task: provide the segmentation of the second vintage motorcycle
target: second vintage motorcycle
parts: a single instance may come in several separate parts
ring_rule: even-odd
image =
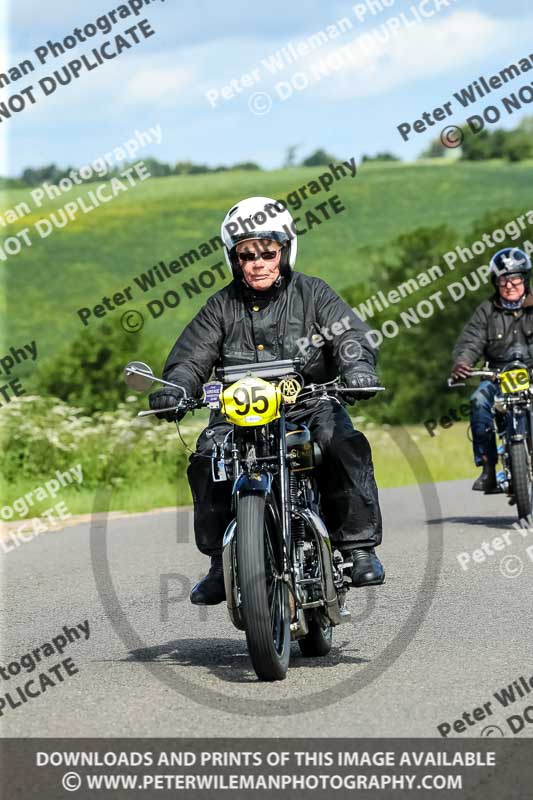
[[[508,495],[511,504],[516,504],[519,521],[530,520],[532,512],[532,492],[533,480],[532,465],[533,443],[533,389],[530,372],[523,359],[523,353],[518,349],[509,354],[509,362],[500,370],[483,369],[473,370],[470,377],[474,378],[479,377],[497,382],[498,389],[493,406],[496,426],[501,443],[498,447],[498,453],[501,460],[501,467],[496,476],[499,489]],[[450,378],[448,384],[450,388],[465,385]]]

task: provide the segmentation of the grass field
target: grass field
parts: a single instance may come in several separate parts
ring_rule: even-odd
[[[109,313],[107,319],[120,316],[126,309],[135,308],[145,315],[145,326],[139,336],[148,341],[155,336],[169,345],[161,353],[161,363],[177,333],[222,281],[191,299],[182,299],[178,307],[153,320],[146,310],[146,302],[160,298],[167,289],[180,290],[180,285],[223,257],[220,250],[144,294],[133,283],[133,277],[160,261],[170,261],[217,234],[225,211],[240,197],[257,194],[283,198],[324,171],[317,168],[298,168],[269,172],[231,172],[208,175],[149,179],[41,240],[32,227],[41,218],[96,186],[92,184],[77,188],[23,217],[7,231],[11,235],[29,226],[33,244],[0,264],[7,281],[8,314],[2,353],[8,346],[37,341],[39,363],[56,353],[85,329],[75,311],[84,306],[91,307],[128,285],[134,287],[130,304]],[[487,211],[528,206],[531,198],[531,163],[512,165],[502,162],[446,163],[363,165],[355,179],[347,177],[335,183],[328,196],[324,191],[310,198],[296,216],[337,192],[347,210],[299,239],[298,269],[327,279],[337,291],[370,277],[360,248],[384,244],[398,235],[424,225],[448,224],[461,235]],[[29,198],[29,190],[10,190],[2,193],[0,214]],[[22,376],[31,369],[27,363],[16,370]],[[91,328],[103,321],[92,317]]]
[[[3,232],[11,236],[28,227],[33,244],[0,264],[7,292],[0,298],[4,323],[0,354],[35,340],[38,349],[37,367],[63,352],[72,341],[90,330],[98,330],[104,321],[118,321],[125,311],[135,309],[144,315],[144,328],[131,336],[132,356],[149,361],[158,374],[177,335],[213,291],[224,285],[225,277],[199,295],[187,298],[181,286],[224,257],[219,249],[144,294],[132,279],[161,261],[169,262],[218,234],[225,212],[240,198],[257,194],[283,199],[328,170],[315,168],[298,168],[268,172],[231,172],[207,175],[148,179],[41,240],[33,226],[43,217],[95,189],[95,183],[79,187],[23,217]],[[339,292],[355,284],[367,284],[371,293],[379,287],[370,274],[365,248],[378,248],[422,226],[448,225],[461,238],[488,212],[531,207],[532,164],[495,162],[468,163],[445,160],[413,164],[369,164],[360,169],[355,179],[348,177],[336,182],[329,193],[311,195],[300,209],[291,209],[296,218],[336,193],[347,210],[299,238],[298,269],[321,277]],[[366,428],[374,450],[378,484],[383,487],[470,477],[475,475],[464,425],[459,424],[431,439],[423,426]],[[189,502],[190,497],[184,476],[177,484],[174,476],[155,475],[141,485],[115,489],[111,510],[137,511]],[[92,317],[89,327],[84,327],[76,312],[83,307],[92,307],[130,285],[133,300],[100,318]],[[146,306],[169,290],[179,291],[181,303],[154,320]],[[65,494],[71,514],[93,511],[94,493],[86,489]],[[0,196],[0,214],[22,202],[31,203],[30,190],[9,190]],[[23,378],[25,391],[31,391],[32,362],[27,361],[16,367],[10,377]],[[6,503],[34,487],[18,482],[3,488]]]

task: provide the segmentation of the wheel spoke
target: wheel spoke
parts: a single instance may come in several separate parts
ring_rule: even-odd
[[[274,619],[275,605],[277,590],[277,582],[275,578],[269,590],[269,603],[270,615],[273,622]]]
[[[277,650],[279,649],[280,639],[282,631],[282,611],[281,613],[282,588],[280,580],[276,580],[274,596],[275,602],[274,602],[272,611],[275,613],[271,614],[272,625],[272,629],[274,644]]]
[[[277,572],[276,565],[276,561],[271,541],[270,536],[267,531],[266,537],[266,541],[269,559],[271,567],[272,573],[275,575]]]
[[[265,530],[265,576],[267,583],[267,592],[273,642],[277,652],[280,649],[284,633],[283,581],[278,571],[270,531],[267,526]]]
[[[269,594],[269,607],[271,628],[274,645],[278,650],[282,625],[282,612],[280,608],[280,602],[282,597],[281,584],[280,579],[274,579]]]
[[[271,627],[274,633],[276,621],[276,616],[277,594],[277,587],[275,583],[274,585],[272,595],[272,600],[270,604],[270,611]]]

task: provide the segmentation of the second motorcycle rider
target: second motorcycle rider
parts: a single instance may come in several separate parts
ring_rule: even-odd
[[[516,248],[504,248],[494,255],[490,263],[490,271],[494,294],[478,306],[462,331],[453,351],[454,364],[452,374],[453,379],[459,381],[469,377],[473,367],[481,357],[491,370],[503,367],[514,347],[525,348],[527,352],[526,365],[533,368],[533,296],[530,292],[531,261],[525,252]],[[498,490],[496,480],[496,466],[498,459],[492,409],[498,386],[490,380],[484,380],[471,397],[471,428],[475,465],[482,467],[482,472],[473,485],[473,490],[491,493]]]

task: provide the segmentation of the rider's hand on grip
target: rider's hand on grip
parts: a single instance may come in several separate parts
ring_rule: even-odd
[[[166,387],[149,395],[150,408],[153,410],[162,411],[156,416],[169,422],[180,421],[186,414],[186,409],[176,410],[175,407],[183,398],[183,394],[178,390],[170,387]]]
[[[345,379],[347,387],[354,388],[354,394],[346,394],[342,397],[348,404],[353,405],[357,399],[367,399],[375,396],[376,392],[371,392],[357,393],[357,389],[364,389],[368,387],[376,387],[380,386],[380,381],[376,373],[370,365],[362,364],[361,367],[345,375]]]
[[[451,373],[452,380],[456,382],[467,378],[471,376],[472,372],[472,367],[464,361],[459,361],[454,364]]]

